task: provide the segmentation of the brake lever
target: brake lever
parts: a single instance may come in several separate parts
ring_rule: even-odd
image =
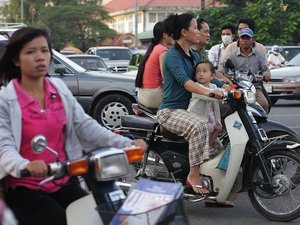
[[[39,183],[39,190],[41,190],[43,185],[48,182],[54,180],[56,178],[55,175],[53,175],[43,180]]]

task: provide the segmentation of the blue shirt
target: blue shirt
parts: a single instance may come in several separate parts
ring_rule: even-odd
[[[163,70],[164,78],[164,89],[163,98],[159,108],[159,110],[164,108],[177,109],[188,109],[189,101],[191,97],[191,92],[187,91],[184,87],[185,83],[190,80],[194,80],[194,76],[195,72],[194,66],[200,61],[200,56],[192,50],[190,50],[190,57],[185,53],[179,44],[175,43],[175,45],[169,49],[165,56]]]

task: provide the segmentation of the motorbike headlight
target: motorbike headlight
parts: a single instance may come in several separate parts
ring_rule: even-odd
[[[255,93],[251,91],[245,91],[244,94],[244,100],[246,104],[252,104],[256,102],[256,100]]]
[[[129,165],[127,157],[125,152],[122,150],[114,148],[109,148],[109,150],[105,151],[100,151],[95,154],[92,159],[95,169],[95,175],[97,180],[100,181],[104,181],[116,179],[124,176],[128,174],[129,172]]]
[[[286,77],[282,79],[284,81],[282,82],[289,83],[295,83],[300,82],[300,75],[298,76]]]

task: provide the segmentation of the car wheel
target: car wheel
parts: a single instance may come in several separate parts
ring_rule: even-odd
[[[125,115],[132,114],[133,114],[132,108],[132,104],[133,102],[128,98],[124,96],[117,94],[112,94],[114,95],[109,95],[102,98],[100,98],[95,107],[93,112],[93,116],[99,123],[107,128],[112,130],[117,129],[121,127],[121,117]]]

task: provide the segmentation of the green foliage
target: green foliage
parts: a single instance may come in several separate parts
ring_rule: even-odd
[[[236,26],[239,19],[244,18],[252,18],[256,23],[256,40],[266,45],[271,45],[275,44],[282,45],[298,44],[300,39],[300,18],[299,14],[300,8],[300,4],[299,0],[283,0],[283,3],[288,5],[286,11],[284,11],[280,0],[272,1],[274,0],[219,0],[229,6],[224,8],[211,7],[199,12],[199,16],[207,21],[211,30],[211,46],[221,42],[220,34],[220,30],[223,25],[227,23],[230,23]]]
[[[97,0],[82,1],[74,0],[53,0],[52,2],[54,5],[46,7],[44,6],[51,1],[44,0],[23,0],[23,8],[24,18],[23,22],[29,26],[39,26],[48,27],[51,32],[51,39],[53,43],[53,48],[62,49],[65,43],[71,40],[74,45],[84,51],[89,47],[94,46],[103,40],[108,37],[115,37],[116,31],[110,29],[101,21],[109,19],[108,13],[102,8]],[[21,10],[21,0],[10,0],[10,4],[2,11],[6,22],[21,22],[20,14]]]

